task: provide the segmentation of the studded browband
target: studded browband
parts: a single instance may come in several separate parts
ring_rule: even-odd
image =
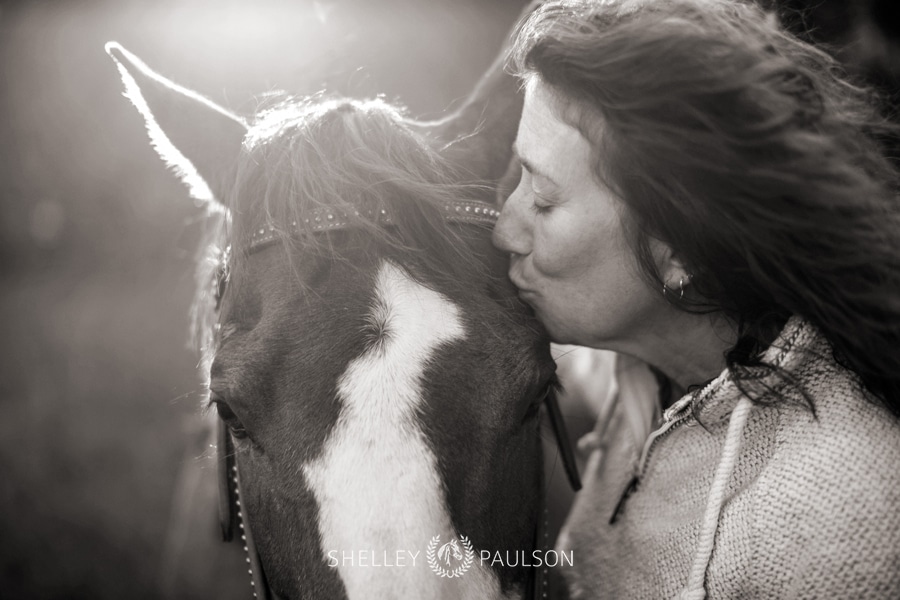
[[[378,224],[390,225],[392,221],[391,215],[385,208],[355,210],[352,215],[345,212],[326,209],[313,210],[301,222],[293,221],[287,232],[271,224],[253,231],[247,244],[247,251],[250,253],[283,237],[285,233],[299,233],[303,231],[320,232],[347,229],[358,224],[360,219],[365,219]],[[481,224],[493,226],[500,214],[499,210],[486,203],[469,200],[452,201],[444,205],[444,218],[450,222]]]

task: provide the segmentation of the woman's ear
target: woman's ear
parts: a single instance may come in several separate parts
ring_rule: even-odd
[[[651,242],[651,247],[655,258],[659,275],[665,287],[676,294],[682,294],[690,282],[693,276],[689,269],[680,256],[668,244],[654,238]]]

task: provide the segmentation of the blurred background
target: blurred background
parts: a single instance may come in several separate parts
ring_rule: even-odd
[[[216,546],[214,502],[195,529],[171,532],[170,522],[183,523],[183,515],[172,514],[173,498],[192,493],[178,478],[183,465],[196,463],[206,450],[196,442],[200,410],[198,356],[188,345],[188,310],[193,290],[193,267],[202,213],[149,147],[141,117],[123,97],[116,69],[103,50],[105,41],[117,40],[163,74],[238,112],[251,112],[260,93],[280,89],[303,94],[325,88],[360,97],[381,93],[408,106],[412,115],[433,117],[456,105],[493,58],[525,0],[318,0],[239,2],[235,0],[44,0],[0,5],[0,407],[0,598],[247,598],[250,589],[240,559]],[[854,73],[895,95],[900,61],[896,39],[900,31],[894,0],[789,2],[780,5],[792,27],[829,44]],[[177,566],[163,548],[182,548]]]

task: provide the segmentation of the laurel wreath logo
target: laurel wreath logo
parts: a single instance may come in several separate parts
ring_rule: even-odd
[[[454,578],[462,576],[472,565],[474,558],[474,550],[470,541],[467,536],[460,536],[459,541],[464,550],[461,563],[453,569],[449,569],[440,564],[436,551],[440,542],[440,535],[435,535],[427,546],[426,553],[427,560],[429,565],[434,572],[441,577],[446,578]],[[443,553],[445,549],[454,544],[455,539],[441,546],[441,550],[437,554]]]

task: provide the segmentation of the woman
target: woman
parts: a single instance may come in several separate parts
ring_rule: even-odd
[[[657,408],[666,412],[651,436],[635,435],[628,412],[647,399],[625,374],[610,417],[598,425],[599,446],[588,463],[587,481],[559,543],[575,553],[575,566],[565,573],[573,598],[900,597],[900,216],[896,172],[882,156],[872,134],[889,130],[867,104],[864,92],[840,79],[832,59],[785,33],[759,8],[724,0],[664,0],[642,3],[597,1],[546,5],[524,23],[515,42],[511,64],[524,81],[525,103],[515,149],[523,168],[521,182],[504,205],[494,243],[511,255],[510,276],[556,340],[621,352],[633,374],[639,361],[648,364],[660,382]]]

